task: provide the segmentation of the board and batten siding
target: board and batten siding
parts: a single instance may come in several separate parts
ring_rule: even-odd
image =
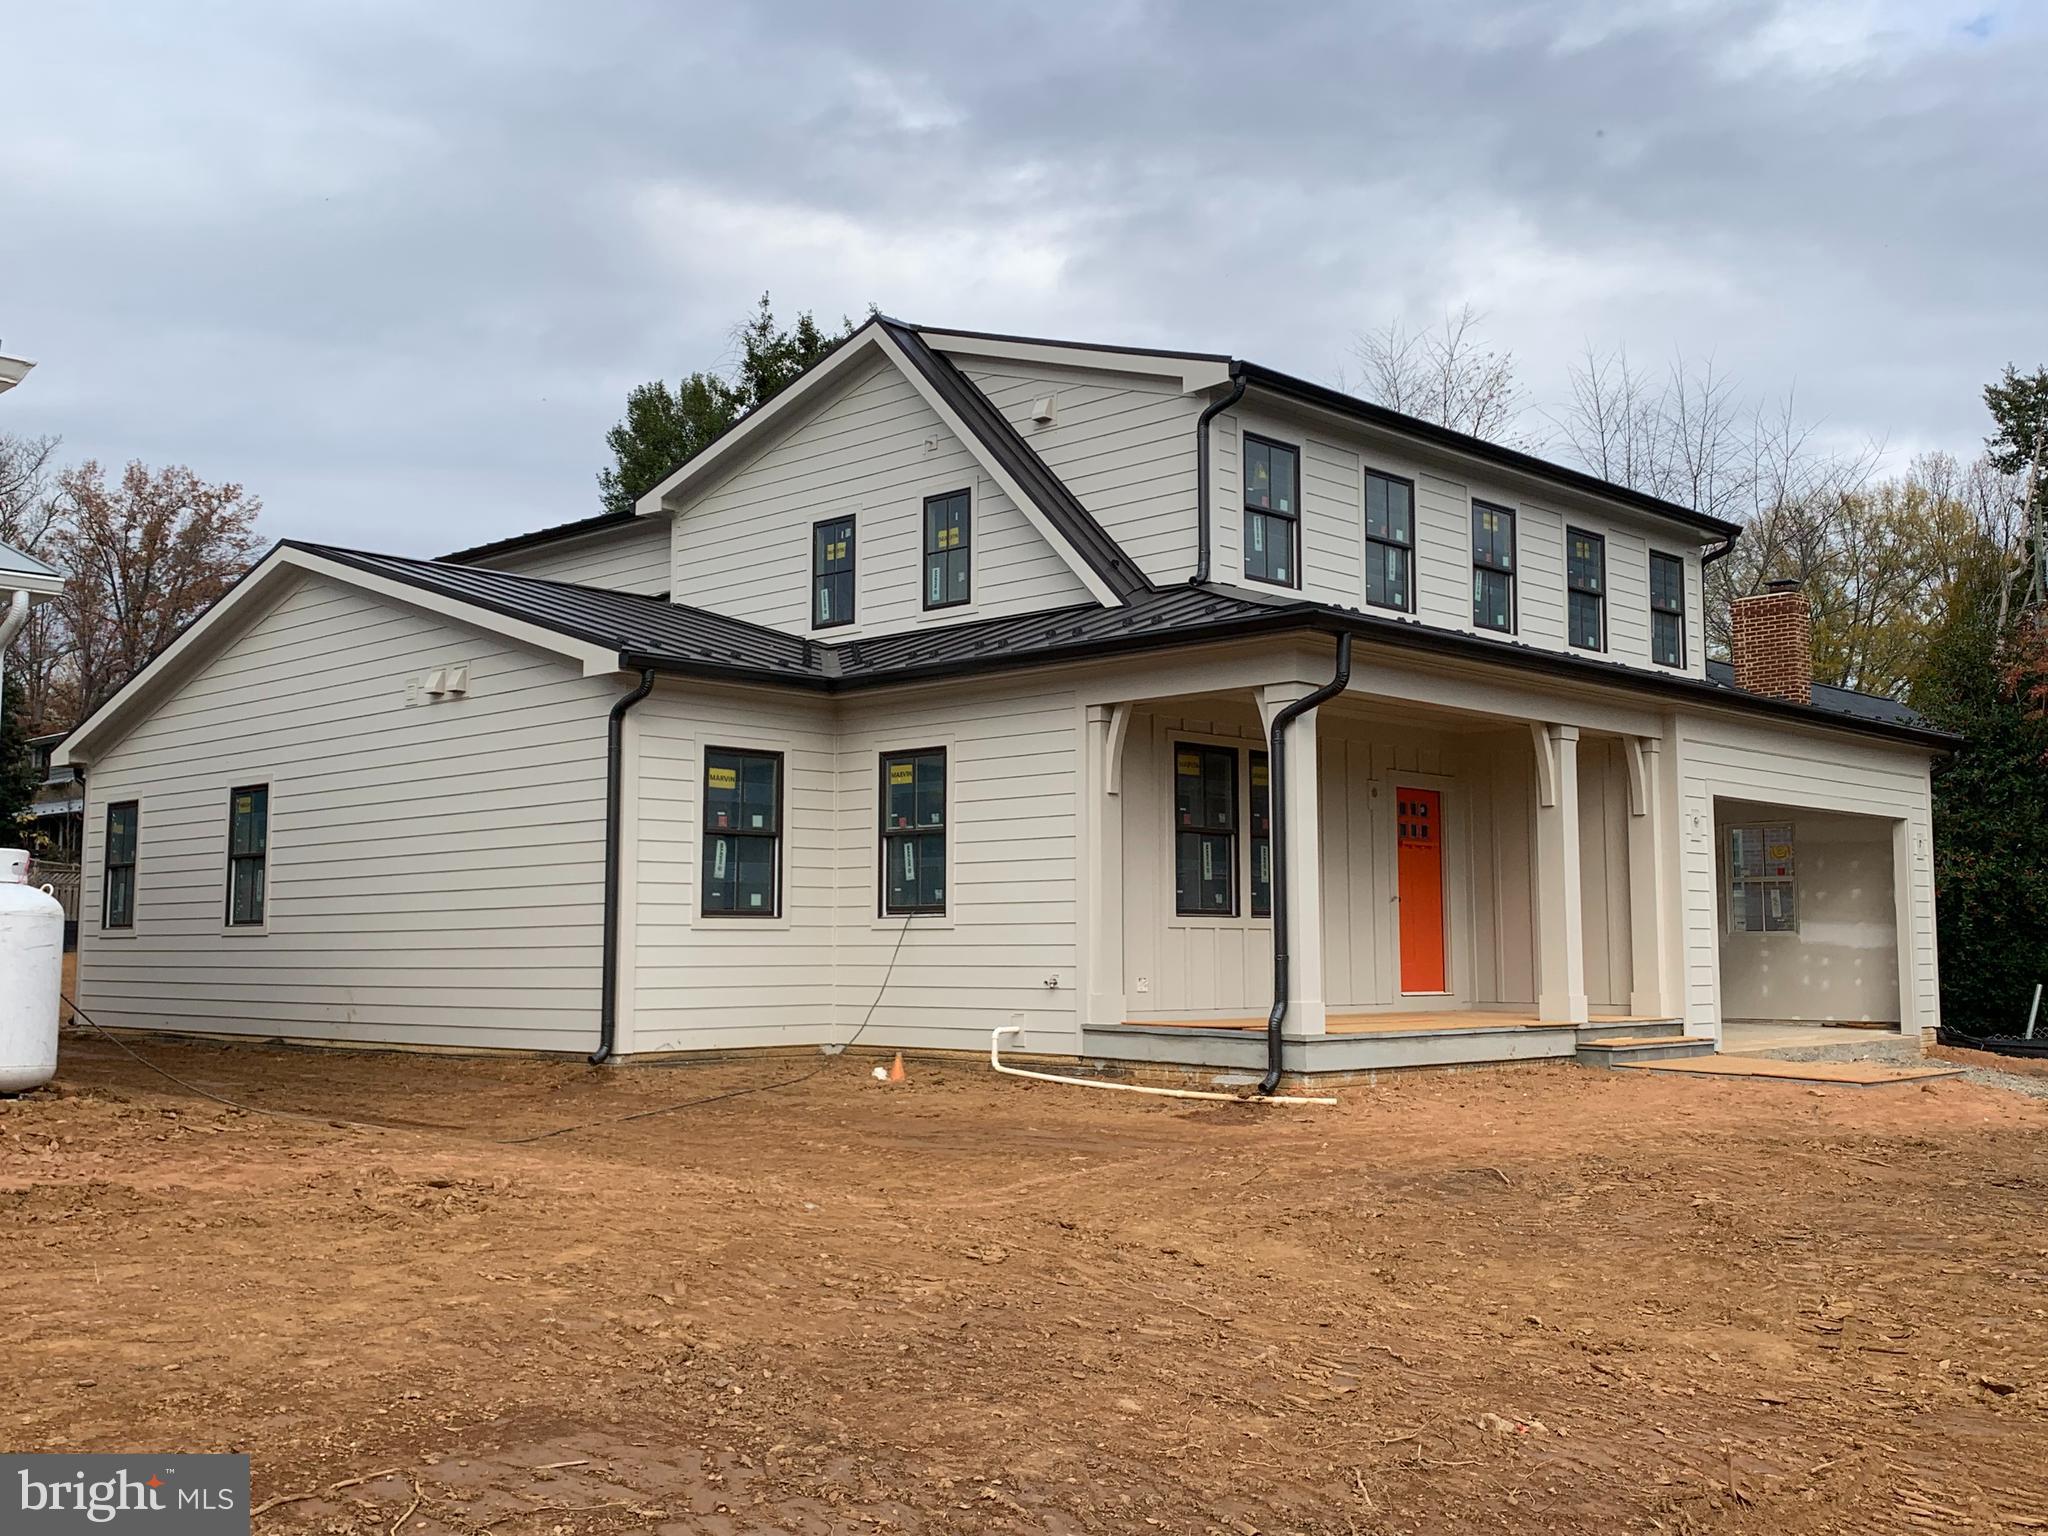
[[[667,593],[671,579],[671,532],[667,516],[653,515],[614,527],[462,562],[508,573],[651,596]]]
[[[588,1050],[595,1043],[601,920],[605,714],[618,689],[562,660],[323,578],[307,576],[276,599],[90,766],[79,986],[83,1007],[106,1025],[198,1032],[465,1047]],[[267,919],[262,932],[225,926],[230,790],[260,783],[270,787]],[[130,799],[140,803],[134,928],[117,934],[100,931],[106,807]],[[409,705],[407,681],[451,662],[470,667],[467,697]]]
[[[1196,422],[1207,401],[1203,396],[1185,393],[1173,378],[972,357],[959,360],[963,371],[1152,581],[1163,585],[1188,579],[1196,558]],[[1055,419],[1047,424],[1032,420],[1033,403],[1048,395],[1055,401]]]
[[[1517,515],[1516,629],[1509,638],[1535,647],[1651,668],[1648,559],[1652,550],[1680,557],[1686,569],[1685,648],[1681,673],[1702,678],[1705,658],[1699,546],[1692,535],[1589,502],[1580,505],[1553,488],[1533,495],[1514,481],[1383,434],[1244,407],[1222,413],[1212,425],[1214,565],[1218,579],[1270,593],[1276,588],[1244,578],[1241,440],[1245,432],[1297,448],[1301,457],[1302,596],[1394,618],[1401,615],[1365,604],[1363,486],[1368,469],[1413,482],[1415,526],[1412,617],[1425,625],[1477,634],[1472,608],[1471,504],[1475,499],[1506,507]],[[1602,536],[1607,543],[1606,649],[1600,653],[1567,646],[1565,532],[1568,526]]]
[[[1077,903],[1080,708],[1071,688],[992,681],[973,690],[935,689],[825,703],[666,683],[631,716],[635,819],[627,877],[636,896],[628,970],[634,995],[621,1039],[630,1052],[854,1043],[984,1051],[996,1026],[1021,1024],[1033,1049],[1078,1050]],[[773,920],[701,914],[702,750],[708,745],[780,751],[785,763],[781,914]],[[932,747],[946,751],[948,892],[945,913],[906,918],[881,912],[880,762],[882,754]]]
[[[795,633],[811,633],[812,527],[819,520],[848,514],[855,518],[856,622],[816,632],[832,642],[923,624],[948,624],[1095,602],[1088,589],[892,363],[881,359],[854,375],[818,407],[682,508],[673,520],[671,589],[674,601]],[[924,498],[962,490],[972,493],[971,602],[928,612],[922,606]]]
[[[1689,1023],[1714,1030],[1723,1016],[1722,965],[1724,910],[1719,873],[1717,802],[1729,801],[1856,816],[1879,822],[1892,847],[1892,897],[1900,972],[1899,1016],[1904,1033],[1939,1023],[1929,757],[1927,750],[1787,726],[1768,726],[1717,716],[1680,716],[1676,727],[1685,998]]]

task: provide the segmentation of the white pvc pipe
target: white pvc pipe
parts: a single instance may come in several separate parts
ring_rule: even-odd
[[[1130,1092],[1185,1099],[1293,1106],[1318,1105],[1333,1106],[1340,1102],[1334,1097],[1240,1094],[1143,1085],[1096,1079],[1087,1079],[1017,1068],[1003,1064],[999,1057],[1000,1040],[1003,1035],[1022,1033],[1020,1026],[1006,1026],[992,1030],[990,1056],[992,1068],[998,1073],[1065,1085]]]

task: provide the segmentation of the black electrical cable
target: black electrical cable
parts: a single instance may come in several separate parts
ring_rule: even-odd
[[[577,1123],[521,1137],[493,1138],[493,1144],[510,1146],[527,1145],[581,1131],[632,1122],[759,1093],[797,1086],[822,1073],[831,1062],[858,1043],[871,1021],[891,981],[912,918],[905,915],[881,983],[858,1028],[835,1053],[806,1072],[778,1082],[741,1087],[628,1114]],[[315,1124],[357,1126],[370,1129],[391,1130],[389,1124],[351,1119],[344,1116],[287,1111],[246,1104],[188,1082],[146,1058],[65,996],[63,1000],[77,1017],[140,1064],[191,1093],[240,1111]]]

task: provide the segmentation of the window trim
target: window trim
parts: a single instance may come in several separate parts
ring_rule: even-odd
[[[1244,760],[1247,747],[1244,743],[1190,740],[1177,737],[1169,741],[1169,771],[1166,810],[1169,824],[1168,872],[1174,891],[1173,919],[1223,922],[1244,918],[1248,902],[1243,854],[1247,806],[1248,776]],[[1231,765],[1230,826],[1222,830],[1203,827],[1183,828],[1174,817],[1179,772],[1178,759],[1183,752],[1226,755]],[[1229,842],[1229,881],[1230,905],[1227,911],[1183,908],[1181,901],[1178,856],[1179,837],[1186,830],[1205,836],[1226,836]]]
[[[1301,590],[1303,585],[1302,482],[1303,453],[1299,445],[1286,443],[1249,430],[1241,430],[1240,435],[1239,466],[1241,517],[1240,541],[1244,546],[1243,575],[1246,580],[1290,590]],[[1245,468],[1249,446],[1253,443],[1292,454],[1294,461],[1294,499],[1296,504],[1293,512],[1278,512],[1273,509],[1253,506],[1249,500],[1249,479]],[[1294,579],[1285,581],[1253,574],[1250,569],[1249,532],[1252,515],[1287,523],[1290,540],[1290,564]]]
[[[950,895],[935,905],[899,906],[891,903],[889,889],[891,842],[896,839],[938,832],[946,849],[947,889],[950,894],[952,866],[950,752],[944,744],[937,744],[924,747],[879,751],[877,772],[878,880],[878,911],[882,918],[948,915]],[[888,826],[888,770],[892,761],[918,758],[937,755],[941,764],[943,786],[941,823],[937,828],[921,827],[893,830]]]
[[[858,588],[858,513],[848,512],[817,519],[811,525],[811,588],[809,600],[809,627],[813,630],[847,627],[857,622],[859,613]],[[824,573],[819,570],[819,530],[841,523],[846,524],[849,530],[848,566],[845,572]],[[846,575],[851,598],[847,616],[819,622],[817,600],[820,581]]]
[[[1606,535],[1566,524],[1565,531],[1566,639],[1569,648],[1605,653],[1609,648],[1607,579],[1608,569]],[[1599,562],[1598,579],[1601,590],[1591,591],[1576,584],[1573,576],[1571,544],[1574,538],[1589,540],[1597,547]],[[1572,598],[1575,594],[1582,597],[1592,597],[1598,602],[1599,636],[1596,644],[1588,645],[1573,639],[1570,610]]]
[[[1519,628],[1519,517],[1517,509],[1475,497],[1470,499],[1470,517],[1468,521],[1468,543],[1472,571],[1488,570],[1504,576],[1508,584],[1508,622],[1505,628],[1486,623],[1480,619],[1476,593],[1471,608],[1473,628],[1491,633],[1516,635]],[[1474,536],[1479,515],[1483,509],[1506,518],[1509,543],[1509,565],[1505,567],[1480,560]]]
[[[785,753],[774,749],[738,747],[707,743],[702,747],[698,822],[700,867],[697,896],[697,915],[710,920],[739,919],[749,921],[777,920],[783,916],[784,882],[786,771]],[[710,758],[713,753],[726,753],[737,757],[773,760],[776,766],[775,805],[775,828],[770,834],[735,827],[716,832],[707,825],[708,811]],[[772,874],[772,899],[769,909],[714,909],[707,904],[707,885],[711,875],[706,850],[710,838],[717,834],[769,839],[773,843]]]
[[[1678,670],[1687,668],[1688,639],[1686,562],[1682,556],[1652,548],[1648,550],[1649,603],[1650,619],[1649,658],[1652,665]],[[1657,565],[1660,560],[1668,562],[1677,568],[1677,604],[1675,608],[1660,607],[1657,600]],[[1657,622],[1660,615],[1666,615],[1676,619],[1678,644],[1675,659],[1668,661],[1661,660],[1657,654]]]
[[[267,931],[271,905],[271,891],[268,868],[271,845],[271,785],[268,781],[234,786],[228,791],[229,811],[226,840],[227,856],[223,919],[225,930],[235,933],[258,933]],[[260,793],[264,796],[264,836],[262,853],[253,855],[235,855],[234,847],[235,801],[238,795]],[[263,891],[261,916],[253,920],[237,921],[234,916],[235,871],[237,862],[257,862],[262,869]]]
[[[103,932],[132,933],[136,925],[137,866],[139,862],[140,827],[140,799],[128,799],[108,803],[105,825],[105,837],[102,850],[102,909],[100,927]],[[125,864],[117,864],[112,860],[114,814],[124,810],[133,812],[130,857]],[[114,924],[109,917],[114,874],[117,869],[127,873],[127,922]]]
[[[922,553],[919,571],[922,612],[932,612],[971,607],[974,599],[974,565],[976,501],[971,484],[957,489],[934,493],[923,497],[920,509],[920,544]],[[929,578],[933,556],[950,553],[930,548],[931,529],[930,512],[933,503],[951,500],[956,497],[966,498],[967,506],[964,527],[964,551],[968,568],[967,591],[963,596],[933,603],[930,597]]]
[[[1369,574],[1364,577],[1362,596],[1366,605],[1387,611],[1414,614],[1417,610],[1416,573],[1417,567],[1415,547],[1417,516],[1416,484],[1411,478],[1361,464],[1361,529],[1368,560],[1373,545],[1404,550],[1407,560],[1406,601],[1400,605],[1376,602],[1370,596],[1371,585]],[[1370,481],[1375,478],[1406,487],[1409,501],[1407,542],[1379,538],[1371,533],[1369,507]]]

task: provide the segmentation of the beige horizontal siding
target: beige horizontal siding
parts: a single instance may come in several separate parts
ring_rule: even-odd
[[[640,518],[633,523],[481,558],[467,563],[517,574],[646,595],[657,595],[670,590],[672,529],[667,515]]]
[[[587,1049],[594,1043],[602,883],[604,717],[617,685],[583,678],[572,664],[321,578],[307,578],[278,599],[90,767],[80,982],[82,1004],[107,1025],[455,1046]],[[258,782],[271,787],[266,932],[224,930],[229,790]],[[140,802],[135,928],[122,934],[99,932],[106,806],[130,798]],[[406,680],[453,661],[470,666],[470,693],[460,700],[408,705]]]

